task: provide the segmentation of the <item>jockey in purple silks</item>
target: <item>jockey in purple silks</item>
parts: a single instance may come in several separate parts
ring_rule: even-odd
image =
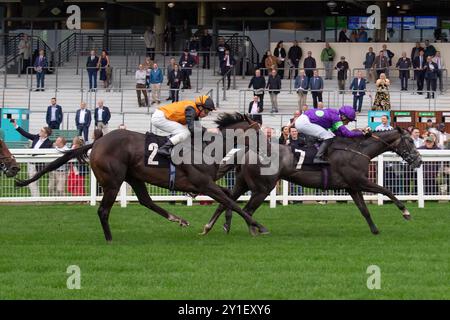
[[[323,157],[334,136],[348,137],[349,138],[360,137],[371,133],[368,131],[363,132],[359,130],[355,131],[349,130],[345,125],[352,121],[355,121],[356,117],[354,109],[350,106],[342,106],[339,110],[333,109],[310,109],[306,111],[296,120],[295,125],[298,131],[307,135],[313,136],[324,140],[320,147],[314,159],[314,163],[328,163]]]

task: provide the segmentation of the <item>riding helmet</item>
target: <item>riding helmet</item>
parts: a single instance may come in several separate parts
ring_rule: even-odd
[[[356,117],[356,114],[354,109],[352,108],[354,107],[343,105],[339,110],[339,114],[344,116],[350,121],[355,121]]]

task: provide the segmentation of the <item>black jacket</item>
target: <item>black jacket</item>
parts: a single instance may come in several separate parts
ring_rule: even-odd
[[[104,110],[102,117],[102,122],[105,124],[107,124],[109,121],[111,117],[111,114],[109,108],[105,106],[103,106],[103,110]],[[94,114],[95,126],[97,126],[98,122],[98,111],[99,107],[95,108]]]
[[[298,62],[299,62],[302,56],[302,51],[301,47],[297,46],[293,46],[289,49],[288,53],[288,57],[293,63]]]
[[[173,89],[177,89],[179,88],[182,81],[182,77],[181,72],[180,70],[177,71],[177,75],[175,77],[175,71],[173,70],[169,72],[168,79],[168,85]]]
[[[85,127],[89,127],[91,123],[92,117],[91,119],[91,114],[90,110],[86,109],[85,110],[86,114],[85,115],[84,124],[81,124],[80,121],[80,115],[81,109],[78,109],[76,112],[75,121],[77,129],[78,128],[83,126]]]
[[[204,51],[209,51],[212,44],[212,37],[209,33],[208,35],[202,35],[201,38],[201,50]]]
[[[436,63],[432,62],[430,63],[426,63],[424,67],[425,73],[425,79],[434,80],[432,79],[437,79],[438,71],[438,66]],[[430,64],[434,67],[432,68],[429,67]]]
[[[349,68],[349,65],[347,61],[343,61],[338,62],[335,68],[338,72],[337,74],[338,80],[346,80]]]
[[[269,88],[269,93],[279,94],[280,93],[279,89],[281,89],[281,79],[279,75],[278,74],[274,77],[271,75],[269,75],[268,80],[266,87],[268,90]]]
[[[253,76],[250,81],[248,88],[252,88],[255,90],[260,89],[264,89],[266,85],[265,77],[263,76],[258,77],[254,76]]]
[[[310,69],[305,71],[306,76],[311,77],[313,76],[313,70],[311,70],[316,68],[316,62],[315,58],[311,57],[308,57],[304,59],[303,66],[306,69]]]
[[[258,103],[258,113],[259,113],[263,112],[264,108],[263,110],[263,105],[260,100]],[[249,104],[248,113],[251,114],[252,107],[254,102],[252,100]]]
[[[58,126],[62,123],[63,119],[62,107],[60,105],[56,105],[56,112],[55,117],[56,115],[56,121],[58,124]],[[46,122],[48,126],[50,126],[51,118],[51,106],[48,106],[46,116]]]
[[[88,67],[88,71],[90,71],[94,70],[94,69],[91,68],[95,68],[96,71],[97,69],[98,71],[97,65],[98,67],[99,57],[97,56],[95,56],[94,60],[91,60],[91,56],[88,56],[86,64],[87,69]]]
[[[16,130],[23,136],[28,139],[32,141],[32,142],[31,148],[35,148],[34,147],[39,140],[40,138],[38,134],[34,135],[29,133],[24,130],[19,126]],[[39,149],[52,148],[53,148],[53,143],[48,137],[42,144]]]

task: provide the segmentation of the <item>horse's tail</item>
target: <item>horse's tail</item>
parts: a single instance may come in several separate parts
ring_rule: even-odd
[[[88,151],[93,147],[94,143],[92,143],[82,147],[64,152],[64,155],[49,163],[40,171],[35,174],[32,178],[26,180],[22,180],[16,179],[15,184],[18,187],[22,187],[26,186],[35,181],[36,181],[45,174],[49,172],[53,171],[57,169],[71,160],[76,158],[79,162],[87,162],[88,158]]]

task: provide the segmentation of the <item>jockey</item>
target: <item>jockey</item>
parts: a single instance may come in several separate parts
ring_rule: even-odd
[[[339,110],[333,109],[310,109],[306,111],[296,120],[295,125],[298,131],[304,134],[319,138],[324,140],[319,149],[314,159],[314,163],[327,163],[323,156],[335,135],[349,138],[358,137],[371,134],[370,132],[354,131],[349,130],[345,125],[352,121],[355,121],[356,117],[354,109],[350,106],[342,106]]]
[[[194,130],[194,121],[207,116],[210,111],[215,110],[214,101],[209,97],[205,95],[197,97],[195,101],[186,100],[172,103],[158,108],[154,113],[151,120],[152,125],[161,130],[173,134],[164,145],[158,149],[157,153],[166,157],[170,156],[172,147],[185,140],[188,139]],[[213,132],[212,128],[207,130]]]

